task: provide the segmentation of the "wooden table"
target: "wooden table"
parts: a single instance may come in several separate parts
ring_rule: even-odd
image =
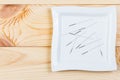
[[[0,0],[1,5],[2,4],[7,4],[7,3],[11,4],[13,3],[16,4],[28,4],[26,3],[33,4],[41,4],[39,5],[28,5],[34,7],[33,11],[35,11],[34,9],[38,10],[39,12],[39,14],[35,13],[37,18],[32,20],[31,18],[30,23],[30,24],[26,26],[26,25],[19,27],[14,25],[12,25],[12,29],[11,28],[7,28],[5,32],[10,38],[13,42],[17,41],[20,43],[15,43],[15,45],[13,45],[18,47],[0,47],[0,80],[62,80],[60,79],[69,80],[120,80],[120,53],[120,27],[120,0],[58,0],[32,0]],[[118,22],[117,41],[116,46],[116,50],[117,56],[116,54],[118,65],[118,70],[114,72],[97,72],[77,71],[71,71],[55,72],[51,72],[50,62],[51,52],[51,42],[52,28],[52,24],[51,13],[50,8],[54,6],[92,6],[96,7],[103,6],[111,6],[109,5],[113,5],[117,7]],[[16,33],[13,31],[12,30],[19,30],[21,27],[21,31],[20,33]],[[29,24],[29,19],[27,19],[26,20]],[[33,41],[32,43],[28,43],[26,42],[31,42],[29,41]],[[37,21],[39,22],[34,22],[34,20]],[[1,31],[0,33],[3,32],[5,31]],[[35,47],[30,47],[30,46],[34,46]],[[38,7],[39,9],[39,10],[37,9]],[[30,16],[27,17],[30,18]]]

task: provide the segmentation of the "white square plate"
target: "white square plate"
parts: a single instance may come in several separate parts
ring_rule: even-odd
[[[80,70],[99,71],[109,71],[116,70],[115,50],[116,32],[116,8],[114,7],[99,7],[95,8],[91,7],[92,8],[86,7],[55,7],[53,8],[52,9],[53,25],[53,29],[52,48],[52,58],[51,56],[52,64],[52,71],[69,70]]]

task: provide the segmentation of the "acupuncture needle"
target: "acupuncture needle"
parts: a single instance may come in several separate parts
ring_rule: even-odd
[[[74,49],[75,41],[74,41],[73,45],[70,51],[70,55],[72,53],[73,49]]]
[[[81,28],[75,31],[78,31],[74,33],[70,32],[69,33],[69,34],[74,35],[78,34],[79,33],[83,30],[87,28],[83,27]]]
[[[66,45],[67,46],[73,43],[73,45],[70,51],[70,55],[71,54],[74,48],[74,46],[76,42],[75,42],[78,38],[80,38],[82,34],[80,35],[72,41]],[[83,34],[87,32],[84,32]],[[74,43],[73,42],[74,42]]]
[[[92,41],[83,45],[79,46],[79,49],[87,46],[95,43],[96,42],[101,40],[102,39],[99,39]]]
[[[82,36],[82,34],[80,35],[78,35],[78,37],[74,39],[65,46],[67,46],[73,42],[75,40],[79,38],[79,36],[82,37],[87,38],[87,36]],[[75,35],[77,34],[75,33],[76,34],[71,33],[68,34]],[[81,29],[82,29],[82,28],[81,27]],[[83,29],[84,29],[84,28],[83,27]]]
[[[102,50],[100,50],[100,53],[102,57],[103,55]]]
[[[74,42],[79,38],[83,36],[82,35],[86,33],[87,32],[82,33],[82,34],[77,36],[76,38],[69,42],[66,46],[68,46]],[[85,36],[85,38],[86,38],[86,37]]]
[[[85,28],[89,28],[96,24],[98,22],[95,22],[85,27],[81,27],[81,28],[74,31],[69,32],[69,34],[74,35],[75,35],[81,32],[81,31],[87,29]]]
[[[96,32],[93,33],[83,40],[76,48],[76,49],[80,47],[79,46],[83,45],[81,44],[83,43],[93,36],[95,33]]]
[[[70,51],[70,55],[72,52],[74,47],[72,47]]]
[[[88,19],[86,20],[85,20],[75,23],[69,25],[69,27],[74,26],[78,24],[86,22],[92,19]]]
[[[94,50],[94,49],[102,46],[104,44],[99,44],[101,45],[97,45],[97,46],[90,49],[82,53],[81,55],[83,55],[89,52],[90,51]]]
[[[85,32],[80,35],[75,35],[78,36],[67,44],[65,45],[68,46],[74,42],[79,38],[81,37],[84,38],[89,38],[86,36],[81,36],[87,32]]]

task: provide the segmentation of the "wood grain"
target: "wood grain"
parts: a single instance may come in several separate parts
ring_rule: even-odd
[[[52,24],[51,13],[50,8],[54,6],[71,6],[69,5],[61,5],[64,4],[74,4],[81,4],[84,2],[85,3],[92,4],[94,1],[94,4],[119,4],[118,0],[91,0],[93,1],[85,0],[70,0],[70,2],[65,1],[61,0],[53,2],[49,0],[41,0],[40,4],[46,3],[45,5],[28,5],[32,10],[33,8],[34,15],[32,15],[33,17],[28,16],[20,23],[25,23],[20,25],[16,24],[16,26],[6,27],[4,27],[0,25],[0,35],[1,41],[0,45],[9,46],[42,46],[40,47],[0,47],[0,80],[62,80],[60,79],[69,80],[120,80],[120,41],[120,15],[120,5],[115,5],[117,6],[118,20],[117,24],[118,24],[116,52],[116,58],[118,65],[118,70],[114,72],[97,72],[77,71],[71,71],[55,72],[51,72],[50,62],[51,54],[51,47],[50,49],[51,43],[52,28]],[[0,4],[1,3],[31,3],[31,0],[30,0],[30,2],[27,0],[21,1],[23,0],[12,2],[15,0],[1,0]],[[109,6],[107,5],[73,5],[76,6]],[[8,17],[12,16],[12,17],[6,20],[8,21],[13,18],[14,15],[9,15],[11,16],[6,16]],[[55,3],[58,4],[58,2],[60,2],[59,5],[54,5],[51,3]],[[18,11],[15,15],[19,13],[19,9]],[[46,4],[50,4],[49,3],[53,5],[46,5]],[[82,2],[82,3],[76,2],[78,1]],[[29,24],[30,25],[25,25],[26,23]],[[3,18],[2,21],[4,21]],[[1,23],[1,18],[0,21]],[[38,22],[33,22],[36,21]],[[7,35],[2,35],[5,34]]]
[[[0,51],[0,80],[47,80],[51,79],[52,80],[58,80],[62,79],[69,80],[119,80],[120,78],[120,68],[118,67],[118,70],[113,72],[96,72],[78,71],[69,71],[55,72],[51,72],[50,61],[50,56],[51,54],[50,47],[17,47],[6,47],[2,48],[1,46]],[[117,47],[117,53],[120,53],[120,47]],[[118,66],[120,66],[120,56],[116,58],[119,58],[119,64]]]
[[[9,8],[10,7],[10,9],[14,10],[14,7],[13,5],[9,6],[6,8],[3,7],[3,10],[5,10],[6,9],[6,11],[2,11],[0,13],[1,18],[0,19],[0,39],[0,46],[51,46],[52,34],[52,24],[51,9],[49,8],[56,6],[66,6],[64,5],[25,5],[22,9],[18,9],[14,15],[10,15],[10,12],[8,16],[5,16],[4,13],[6,13]],[[120,7],[118,4],[117,7],[117,13],[118,19],[117,26],[118,24],[117,35],[117,41],[116,46],[120,46],[120,14]],[[68,6],[87,6],[94,7],[107,6],[105,5],[65,5]],[[15,11],[11,11],[12,13]],[[12,8],[11,6],[12,6],[13,6],[13,9]],[[19,4],[18,8],[20,6]],[[2,6],[4,5],[0,5]]]
[[[120,4],[120,0],[28,0],[30,1],[26,0],[0,0],[0,4]]]
[[[1,18],[0,23],[1,25],[0,30],[1,46],[50,46],[51,42],[52,25],[50,24],[52,24],[50,16],[50,10],[49,12],[48,7],[44,7],[44,8],[40,5],[25,5],[25,7],[24,8],[17,11],[13,9],[16,9],[16,8],[20,6],[16,6],[17,7],[15,8],[14,8],[15,6],[16,5],[5,5],[7,7],[3,7],[4,5],[1,5],[1,8],[3,8],[0,13],[1,13]],[[12,9],[13,11],[12,12],[12,13],[16,13],[16,14],[9,16],[7,16],[11,14],[10,13],[5,15],[4,14],[9,11],[11,11]]]

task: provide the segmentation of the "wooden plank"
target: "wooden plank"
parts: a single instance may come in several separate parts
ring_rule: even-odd
[[[96,72],[78,71],[71,71],[55,72],[51,72],[50,61],[50,55],[51,57],[50,51],[50,47],[17,47],[1,47],[0,50],[0,80],[47,80],[51,79],[52,80],[59,80],[64,78],[66,80],[114,80],[119,80],[120,78],[119,76],[120,72],[120,53],[120,47],[117,47],[117,59],[119,66],[117,71],[113,72]]]
[[[0,46],[51,46],[52,32],[52,23],[51,12],[50,8],[56,6],[66,6],[64,5],[4,5],[0,5],[0,27]],[[118,4],[117,6],[117,12],[118,20],[117,25],[118,23],[117,36],[117,41],[116,46],[120,46],[120,14],[120,7]],[[72,6],[87,6],[94,7],[107,6],[105,5],[71,5]],[[8,12],[7,11],[9,12],[9,15],[3,15]],[[10,13],[9,11],[11,11],[11,15]],[[71,6],[69,5],[67,5],[67,6]]]
[[[30,1],[26,0],[0,0],[0,4],[120,4],[120,0],[28,0]]]
[[[49,64],[50,62],[50,47],[1,47],[0,50],[0,69],[8,67],[8,68],[11,67],[11,68],[16,66],[19,67],[29,66],[43,64]]]
[[[1,5],[1,10],[0,14],[1,18],[0,23],[0,36],[1,38],[0,43],[1,41],[0,45],[3,46],[50,46],[51,42],[52,26],[50,11],[49,12],[48,7],[46,7],[39,5],[21,5],[23,6],[15,5]],[[10,14],[7,14],[7,10],[9,13]],[[10,12],[8,11],[11,11],[11,14]],[[6,15],[4,15],[5,13]]]
[[[54,80],[58,80],[62,79],[69,80],[82,80],[80,79],[85,80],[99,80],[97,79],[104,80],[114,80],[112,79],[116,80],[120,80],[119,79],[120,68],[118,71],[114,72],[89,72],[79,71],[75,71],[59,72],[55,72],[53,73],[48,70],[49,71],[44,70],[47,68],[42,67],[45,66],[47,67],[47,65],[43,65],[43,66],[39,65],[40,66],[35,66],[22,68],[14,69],[10,69],[5,71],[1,71],[0,76],[1,74],[0,79],[3,80],[51,80],[49,79]]]

